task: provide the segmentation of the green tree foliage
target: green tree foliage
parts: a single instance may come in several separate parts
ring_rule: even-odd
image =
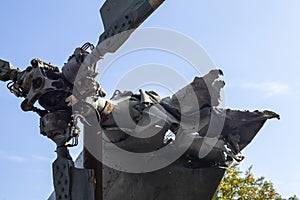
[[[255,178],[252,172],[252,166],[243,174],[238,168],[235,167],[228,169],[214,196],[212,200],[284,200],[275,190],[272,182],[266,181],[264,177]],[[298,200],[296,196],[292,196],[287,200]]]

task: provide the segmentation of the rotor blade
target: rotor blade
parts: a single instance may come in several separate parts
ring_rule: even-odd
[[[105,31],[101,35],[99,39],[98,45],[101,45],[101,49],[104,49],[103,54],[109,52],[113,53],[126,41],[133,31],[149,17],[165,0],[107,0],[101,8],[100,11],[104,26]]]

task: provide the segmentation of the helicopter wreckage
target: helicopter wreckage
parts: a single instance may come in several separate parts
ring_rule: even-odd
[[[97,63],[108,52],[114,52],[129,38],[132,32],[164,1],[152,0],[139,0],[133,1],[107,0],[101,9],[101,13],[104,24],[105,31],[100,37],[96,47],[88,43],[76,49],[61,70],[57,67],[37,59],[31,60],[31,66],[24,70],[16,69],[8,62],[0,59],[0,80],[5,82],[9,81],[8,88],[13,94],[24,99],[21,105],[23,111],[32,111],[40,115],[40,132],[56,143],[57,158],[53,165],[53,175],[55,196],[48,198],[69,200],[84,199],[88,200],[99,199],[113,200],[118,199],[172,199],[176,200],[187,199],[211,199],[227,168],[244,160],[241,152],[252,140],[267,120],[280,117],[276,113],[269,111],[242,111],[220,108],[219,103],[221,90],[225,84],[220,78],[224,73],[220,70],[213,70],[202,77],[197,77],[189,84],[171,96],[162,98],[156,92],[140,90],[138,94],[127,91],[116,91],[110,99],[105,99],[105,93],[96,79],[98,72]],[[84,165],[83,169],[76,167],[67,149],[77,145],[80,131],[78,124],[79,119],[84,124],[85,154],[92,154],[95,160],[103,161],[104,165]],[[146,156],[136,161],[119,153],[119,149],[134,154],[142,154]],[[100,194],[94,194],[95,189],[100,190]],[[34,106],[37,102],[43,109]],[[173,137],[165,137],[171,133]],[[84,162],[89,163],[86,156]],[[131,168],[125,166],[129,164]]]

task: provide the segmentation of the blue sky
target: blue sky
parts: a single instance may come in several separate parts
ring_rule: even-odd
[[[300,96],[299,92],[300,56],[300,2],[296,0],[235,0],[221,1],[213,0],[209,1],[195,0],[185,1],[174,0],[166,2],[144,23],[142,27],[158,27],[170,29],[180,32],[190,37],[203,47],[217,66],[224,71],[226,106],[232,108],[246,110],[272,110],[280,114],[282,119],[268,121],[255,139],[243,152],[246,157],[240,168],[245,169],[252,165],[255,176],[264,176],[273,182],[278,192],[286,197],[296,194],[300,196],[299,190],[300,186],[300,162],[298,158],[300,137],[298,129],[298,117]],[[87,41],[96,43],[99,35],[103,30],[98,10],[104,1],[89,0],[85,1],[74,0],[57,1],[59,0],[47,1],[30,0],[26,1],[5,0],[1,2],[0,23],[1,29],[0,45],[0,57],[11,62],[15,66],[23,69],[29,65],[30,60],[37,57],[61,67],[75,47],[80,46]],[[55,145],[39,134],[38,118],[34,113],[22,113],[19,106],[21,101],[8,92],[4,83],[0,84],[1,135],[0,150],[0,200],[23,199],[37,200],[46,199],[52,190],[52,183],[51,164],[55,157],[54,149]]]

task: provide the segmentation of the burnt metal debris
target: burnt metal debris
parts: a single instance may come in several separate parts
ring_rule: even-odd
[[[56,194],[48,199],[66,200],[121,199],[184,199],[210,199],[214,193],[226,170],[230,166],[243,160],[241,152],[253,139],[267,119],[280,118],[276,113],[269,111],[241,111],[219,108],[220,90],[226,85],[220,78],[224,73],[220,70],[213,70],[203,77],[197,77],[188,85],[180,90],[172,96],[163,98],[153,91],[140,91],[138,95],[128,91],[116,91],[110,100],[104,98],[106,94],[96,79],[97,73],[97,63],[107,52],[115,52],[126,40],[131,34],[163,1],[159,0],[107,0],[101,8],[101,15],[103,20],[105,31],[100,37],[97,47],[87,43],[75,50],[61,70],[57,67],[37,59],[33,59],[30,66],[24,70],[16,69],[8,62],[0,59],[0,80],[8,83],[7,87],[15,96],[24,98],[21,107],[23,111],[32,111],[40,115],[40,133],[56,143],[57,158],[53,164],[53,182]],[[85,146],[95,146],[101,157],[109,156],[112,152],[112,147],[116,146],[130,152],[140,153],[157,151],[167,146],[176,151],[179,147],[186,148],[183,153],[175,162],[160,170],[138,174],[118,170],[119,166],[105,166],[94,160],[85,160],[86,164],[84,169],[76,168],[67,148],[77,146],[80,133],[78,126],[79,119],[83,122],[86,140]],[[171,152],[163,157],[159,155],[155,158],[168,160],[168,156],[172,157]],[[169,131],[173,133],[175,138],[164,138]],[[218,131],[213,124],[212,123],[222,124],[222,128]],[[148,136],[143,138],[135,137],[134,134]],[[39,104],[43,109],[35,107],[35,103]],[[90,154],[88,147],[84,154]],[[181,138],[189,138],[187,143]],[[149,164],[150,160],[145,160],[145,165]],[[130,112],[130,119],[125,115]],[[103,133],[107,139],[102,140]],[[136,128],[137,124],[144,128]],[[84,159],[94,157],[90,155]],[[155,130],[157,134],[152,135]]]

